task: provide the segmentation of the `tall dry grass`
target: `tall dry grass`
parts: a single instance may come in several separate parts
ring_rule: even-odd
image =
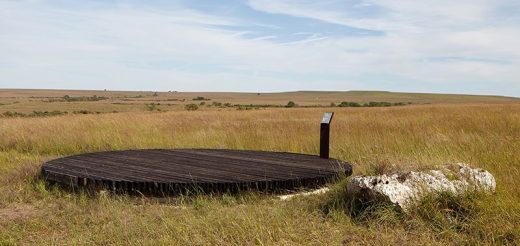
[[[0,119],[0,208],[10,212],[13,204],[29,204],[35,208],[32,215],[7,221],[0,220],[0,242],[20,242],[125,244],[130,241],[135,243],[252,244],[321,244],[325,245],[345,243],[394,244],[407,244],[486,243],[493,244],[514,243],[520,241],[520,192],[516,185],[520,175],[520,104],[468,104],[464,105],[430,105],[384,108],[334,108],[336,114],[332,123],[331,157],[353,162],[355,174],[370,174],[395,170],[424,169],[450,162],[466,162],[489,170],[496,176],[497,195],[470,200],[476,212],[466,222],[466,229],[454,228],[440,219],[444,214],[428,217],[423,210],[406,216],[382,208],[365,219],[353,217],[338,206],[324,211],[322,202],[337,198],[332,194],[281,202],[269,196],[250,194],[239,196],[207,196],[163,199],[102,196],[90,197],[85,194],[70,193],[47,185],[35,177],[42,161],[60,156],[95,151],[146,148],[221,148],[284,151],[318,154],[319,124],[324,109],[284,109],[241,111],[222,111],[108,114],[100,115],[75,115],[44,118],[22,118]],[[427,207],[434,207],[441,203],[429,202]]]

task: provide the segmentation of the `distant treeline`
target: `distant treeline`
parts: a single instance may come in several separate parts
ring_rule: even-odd
[[[5,111],[7,112],[2,113],[2,116],[5,117],[38,117],[55,116],[68,114],[68,112],[66,111],[62,111],[57,110],[53,111],[33,111],[32,113],[28,114],[17,112]]]
[[[76,102],[95,101],[99,101],[108,99],[108,97],[94,95],[92,96],[88,96],[72,97],[68,95],[66,95],[60,98],[52,98],[47,100],[47,102]]]
[[[54,116],[65,115],[69,114],[69,112],[67,111],[63,111],[56,110],[52,111],[32,111],[34,112],[28,114],[24,113],[7,111],[1,114],[2,117],[8,117],[6,118],[17,117],[45,117]],[[72,111],[71,113],[74,114],[102,114],[102,112],[85,110],[78,110],[76,111]],[[112,113],[117,113],[117,111],[113,111]]]
[[[383,107],[398,106],[402,106],[412,104],[411,102],[406,103],[404,102],[393,102],[395,103],[389,102],[372,102],[372,101],[367,103],[351,102],[344,101],[337,105],[335,103],[331,103],[330,107]]]
[[[332,103],[329,105],[298,105],[293,101],[289,101],[286,105],[268,104],[236,104],[216,102],[212,102],[211,104],[207,104],[203,102],[200,103],[200,106],[214,107],[223,108],[235,107],[239,110],[248,109],[273,108],[283,108],[281,107],[290,108],[298,107],[301,108],[311,108],[334,107],[379,107],[402,106],[412,104],[411,102],[376,102],[361,103],[357,102],[351,102],[345,101],[338,104]]]

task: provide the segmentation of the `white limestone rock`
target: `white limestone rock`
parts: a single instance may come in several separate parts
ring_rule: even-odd
[[[328,192],[331,190],[327,187],[323,187],[325,188],[321,188],[310,191],[304,192],[299,192],[299,193],[276,196],[281,200],[289,200],[295,197],[302,196],[306,196],[319,194],[323,194]]]
[[[449,165],[443,170],[432,170],[424,172],[416,172],[400,173],[388,175],[372,176],[359,176],[352,178],[348,188],[348,193],[354,196],[367,200],[378,200],[390,202],[398,206],[405,211],[417,201],[427,194],[433,192],[450,192],[456,194],[461,194],[465,192],[473,190],[487,192],[494,192],[496,187],[496,181],[492,174],[485,170],[478,168],[474,168],[462,163],[458,163],[454,165]]]

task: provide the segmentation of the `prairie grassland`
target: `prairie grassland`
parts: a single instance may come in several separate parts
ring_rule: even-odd
[[[520,175],[520,103],[500,104],[461,104],[425,105],[383,108],[333,108],[336,113],[331,130],[331,156],[354,163],[354,174],[370,174],[400,170],[419,170],[453,162],[464,162],[487,169],[497,178],[497,194],[492,196],[472,195],[462,198],[434,198],[424,201],[424,206],[409,214],[402,214],[387,207],[376,207],[365,213],[353,210],[343,200],[346,180],[332,185],[333,192],[281,202],[274,196],[259,194],[225,195],[202,195],[191,197],[157,198],[71,192],[49,185],[36,177],[42,161],[61,156],[96,151],[147,148],[189,148],[194,147],[269,150],[318,154],[319,122],[325,109],[272,109],[248,111],[208,111],[151,113],[141,112],[95,115],[72,115],[37,118],[0,118],[0,244],[22,243],[39,244],[188,244],[192,245],[265,244],[307,244],[326,245],[349,244],[520,244],[520,190],[517,185]]]
[[[332,91],[328,92],[312,91],[305,91],[274,93],[243,93],[221,92],[174,92],[128,91],[76,90],[32,90],[10,89],[0,89],[0,114],[7,111],[25,113],[30,113],[34,111],[66,111],[70,112],[84,110],[95,112],[132,112],[149,110],[146,105],[152,103],[156,104],[156,108],[165,111],[184,111],[184,105],[192,103],[205,104],[200,110],[214,110],[208,106],[214,103],[248,105],[260,105],[285,106],[290,100],[301,106],[328,106],[332,103],[338,104],[343,101],[365,103],[372,101],[398,102],[418,104],[441,103],[499,103],[520,102],[519,98],[496,96],[415,93],[400,93],[380,91]],[[95,95],[106,99],[88,102],[82,101],[67,102],[62,100],[65,95],[72,97],[91,97]],[[205,100],[192,100],[199,97]]]

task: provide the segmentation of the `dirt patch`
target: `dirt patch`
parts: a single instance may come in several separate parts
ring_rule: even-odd
[[[0,208],[0,224],[6,224],[13,221],[18,220],[26,219],[33,216],[37,214],[37,210],[34,206],[27,204],[10,204],[8,207],[4,208]]]

